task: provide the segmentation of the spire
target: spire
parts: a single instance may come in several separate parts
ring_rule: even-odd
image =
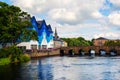
[[[55,39],[58,39],[58,36],[56,26],[55,29],[55,34],[54,35]]]
[[[55,35],[57,35],[57,30],[55,26]]]

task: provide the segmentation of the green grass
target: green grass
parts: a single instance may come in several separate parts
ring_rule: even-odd
[[[8,58],[0,58],[0,65],[5,65],[10,64],[10,59]]]

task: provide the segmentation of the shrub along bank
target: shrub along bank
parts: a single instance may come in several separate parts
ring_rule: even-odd
[[[22,49],[20,49],[15,46],[10,46],[12,47],[8,47],[0,49],[0,65],[5,65],[10,63],[21,62],[25,62],[30,60],[30,58],[27,54],[23,54],[21,50]]]

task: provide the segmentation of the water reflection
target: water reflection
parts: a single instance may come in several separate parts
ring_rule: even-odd
[[[50,57],[48,58],[44,58],[35,60],[31,60],[30,62],[23,64],[14,64],[3,67],[4,66],[0,66],[0,80],[119,80],[120,78],[120,66],[119,61],[120,63],[120,57],[96,57],[92,59],[89,59],[85,57]]]
[[[38,69],[38,74],[39,80],[53,80],[53,79],[52,68],[53,70],[51,63],[50,65],[49,60],[46,62],[47,64],[41,62],[43,61],[39,60]]]

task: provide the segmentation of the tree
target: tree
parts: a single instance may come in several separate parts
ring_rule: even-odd
[[[69,47],[70,45],[71,47],[76,46],[91,46],[92,44],[92,42],[84,39],[85,38],[79,37],[77,38],[60,38],[63,40],[67,42]]]
[[[107,46],[120,46],[120,41],[114,41],[110,40],[112,41],[106,41],[104,45]]]
[[[4,48],[6,45],[6,43],[12,43],[14,44],[19,40],[23,41],[22,40],[26,41],[32,39],[37,39],[37,33],[34,31],[28,29],[28,26],[32,26],[30,22],[30,15],[27,13],[23,11],[18,7],[11,5],[5,4],[7,3],[0,2],[0,44],[2,44]],[[28,37],[25,37],[26,36]]]

